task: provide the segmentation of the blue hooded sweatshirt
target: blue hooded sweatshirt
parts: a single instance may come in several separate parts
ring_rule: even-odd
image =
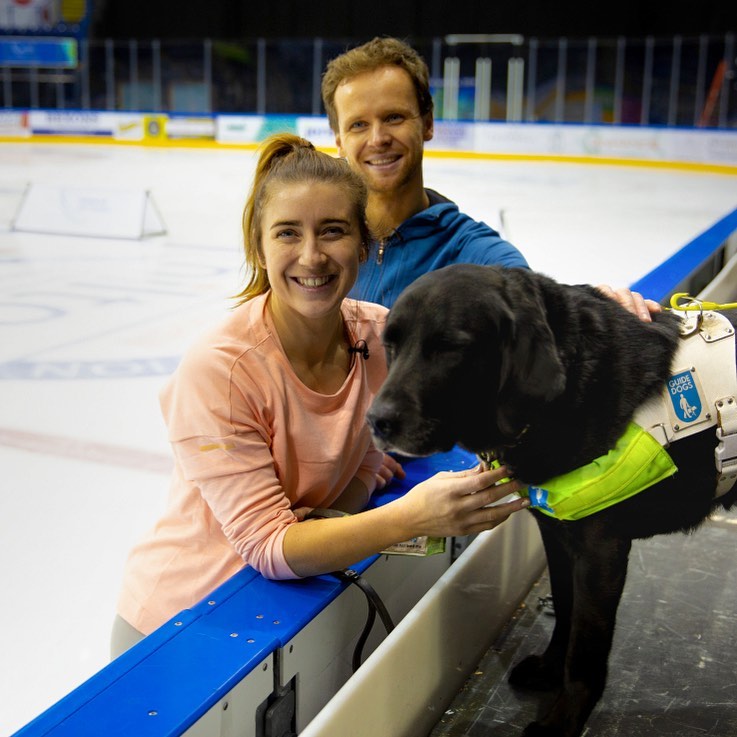
[[[421,275],[454,263],[466,263],[529,268],[525,259],[515,247],[506,241],[491,227],[460,212],[456,204],[434,191],[427,188],[430,206],[404,221],[385,242],[372,244],[368,261],[360,265],[357,281],[349,295],[353,298],[378,303],[390,308],[403,289]]]

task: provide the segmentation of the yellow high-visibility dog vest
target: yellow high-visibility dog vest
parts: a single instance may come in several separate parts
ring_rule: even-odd
[[[702,312],[682,320],[680,347],[674,359],[672,375],[660,396],[653,399],[640,408],[624,434],[611,451],[588,464],[537,486],[530,486],[523,493],[529,496],[533,508],[562,520],[577,520],[620,502],[676,473],[677,469],[666,449],[673,442],[715,426],[718,443],[715,452],[716,476],[716,496],[721,496],[731,489],[737,478],[737,372],[735,368],[735,332],[727,318],[715,312]]]
[[[674,474],[677,469],[666,449],[646,431],[634,423],[630,423],[626,431],[611,451],[586,465],[552,479],[539,486],[530,486],[521,493],[528,496],[532,507],[548,515],[564,520],[576,520],[592,514],[624,500]]]

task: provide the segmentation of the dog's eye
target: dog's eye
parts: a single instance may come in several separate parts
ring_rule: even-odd
[[[455,353],[458,349],[458,346],[449,341],[442,339],[429,341],[425,344],[425,353],[428,358],[433,358],[445,354]]]
[[[469,334],[458,331],[450,335],[445,335],[435,336],[430,340],[428,340],[425,346],[425,351],[428,356],[435,356],[439,355],[459,352],[471,344],[472,340]]]

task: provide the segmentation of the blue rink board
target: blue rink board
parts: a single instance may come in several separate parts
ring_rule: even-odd
[[[270,581],[246,567],[192,608],[183,611],[17,732],[14,737],[39,737],[46,734],[55,737],[159,737],[179,735],[191,726],[268,656],[285,645],[348,587],[329,575],[294,581]],[[380,506],[396,499],[418,483],[442,470],[460,471],[475,466],[477,462],[474,455],[458,448],[450,452],[420,459],[402,459],[407,478],[393,481],[385,490],[374,495],[370,506]],[[356,564],[353,569],[362,573],[378,559],[378,554]]]
[[[181,735],[267,657],[286,644],[336,598],[348,586],[327,575],[296,581],[269,582],[250,568],[245,568],[192,608],[182,612],[22,728],[12,737],[100,737],[160,737]],[[661,301],[718,251],[737,227],[737,208],[631,286],[647,297]],[[462,470],[476,465],[475,456],[457,447],[451,452],[421,459],[401,459],[408,477],[394,481],[384,490],[375,494],[370,506],[380,506],[398,498],[419,482],[442,470]],[[372,556],[352,567],[361,574],[380,556]]]
[[[661,302],[666,299],[681,282],[704,265],[737,229],[737,208],[729,213],[683,247],[660,265],[631,285],[631,289],[639,292],[648,298]]]

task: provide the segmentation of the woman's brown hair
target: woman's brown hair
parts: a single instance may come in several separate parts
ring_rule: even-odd
[[[349,196],[353,204],[361,238],[359,260],[363,261],[367,258],[370,236],[366,219],[367,189],[361,178],[353,172],[345,161],[319,151],[307,140],[293,134],[283,133],[274,135],[265,140],[261,146],[252,187],[245,204],[242,221],[247,282],[245,288],[234,297],[240,304],[267,291],[270,287],[266,270],[262,264],[261,215],[274,187],[312,182],[331,183],[341,186]]]

